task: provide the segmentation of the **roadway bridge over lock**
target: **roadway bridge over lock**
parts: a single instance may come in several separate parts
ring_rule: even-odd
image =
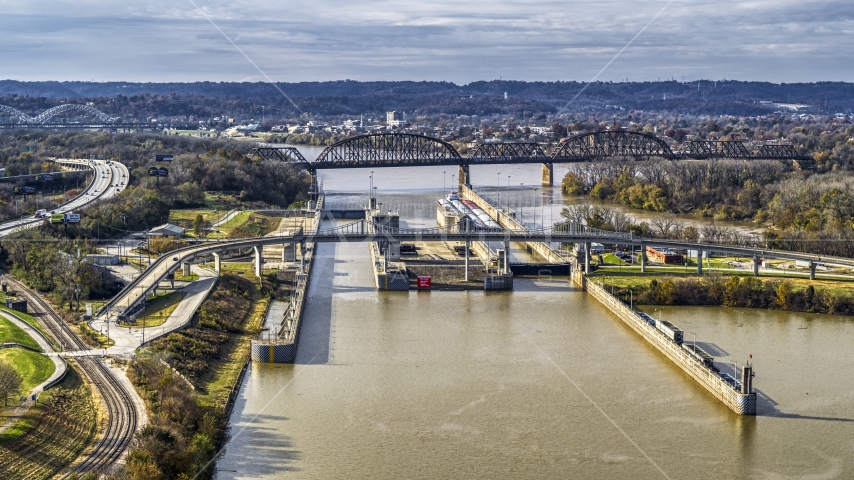
[[[313,174],[321,169],[423,166],[459,166],[459,184],[470,186],[470,166],[505,164],[543,164],[542,184],[553,185],[553,164],[598,161],[619,158],[628,158],[641,161],[656,158],[675,160],[739,159],[748,160],[786,160],[796,162],[800,168],[812,168],[812,158],[800,155],[793,145],[772,143],[756,145],[750,148],[742,141],[687,141],[674,150],[663,140],[647,133],[616,129],[583,133],[566,138],[548,151],[546,145],[535,143],[487,143],[478,145],[462,155],[450,144],[440,139],[419,134],[399,133],[383,133],[355,136],[326,147],[315,160],[309,161],[294,147],[256,147],[249,153],[252,157],[286,162],[307,170]]]
[[[758,274],[759,258],[770,258],[809,262],[812,279],[815,274],[815,266],[820,263],[854,267],[854,259],[730,245],[655,239],[638,237],[630,233],[614,232],[571,223],[536,230],[520,229],[471,230],[470,224],[461,224],[453,228],[407,229],[392,228],[364,220],[360,220],[333,228],[318,230],[314,233],[307,233],[300,229],[274,236],[218,241],[204,241],[163,255],[100,310],[98,316],[124,315],[137,308],[147,294],[153,292],[160,283],[184,265],[192,262],[200,257],[213,256],[216,272],[221,270],[221,256],[230,251],[251,250],[255,257],[255,273],[260,277],[262,261],[261,254],[264,245],[290,245],[311,243],[364,242],[380,241],[385,242],[503,242],[506,246],[511,242],[556,242],[585,244],[589,253],[591,242],[638,247],[644,252],[646,246],[695,250],[701,252],[714,252],[754,258],[754,274]],[[589,272],[589,255],[582,265]],[[698,273],[702,273],[702,262],[698,262]],[[643,272],[645,262],[640,263]]]

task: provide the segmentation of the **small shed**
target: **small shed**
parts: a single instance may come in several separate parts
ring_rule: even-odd
[[[147,232],[147,236],[161,236],[175,238],[179,238],[183,236],[185,232],[185,229],[179,226],[169,223],[153,228]]]

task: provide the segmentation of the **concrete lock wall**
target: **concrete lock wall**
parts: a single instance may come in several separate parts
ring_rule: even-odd
[[[671,341],[655,328],[642,320],[638,315],[621,301],[611,295],[602,287],[594,282],[589,281],[578,269],[574,267],[572,278],[578,284],[640,335],[717,398],[736,413],[742,415],[756,415],[757,402],[755,391],[745,395],[737,391],[720,377],[717,373],[704,365],[675,343]]]
[[[507,274],[505,275],[489,276],[484,278],[484,290],[489,290],[493,291],[498,290],[513,290],[513,274]]]
[[[268,363],[291,363],[295,361],[298,346],[297,341],[301,327],[301,318],[305,308],[305,298],[306,292],[309,287],[309,280],[314,259],[315,243],[307,243],[304,250],[305,272],[305,279],[300,285],[296,294],[297,304],[294,315],[294,325],[292,339],[265,339],[261,338],[252,340],[250,356],[253,361]],[[306,218],[314,218],[309,228],[311,233],[316,233],[320,226],[320,215],[307,215]],[[316,209],[322,210],[325,198],[321,194],[316,201]]]
[[[296,344],[292,342],[281,342],[265,340],[252,340],[251,345],[251,357],[253,361],[268,363],[290,363],[295,360],[296,352]]]

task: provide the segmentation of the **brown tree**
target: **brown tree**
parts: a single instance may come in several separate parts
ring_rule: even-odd
[[[19,393],[22,385],[23,380],[21,376],[11,365],[4,363],[0,363],[0,395],[2,395],[4,399],[4,406],[8,406],[8,397],[13,396]]]

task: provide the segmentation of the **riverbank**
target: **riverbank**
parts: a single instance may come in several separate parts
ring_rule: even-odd
[[[214,289],[198,309],[188,327],[152,341],[142,353],[140,359],[128,369],[128,376],[145,400],[151,424],[138,436],[139,444],[129,451],[125,472],[129,474],[162,475],[167,479],[181,476],[207,478],[212,472],[214,453],[225,443],[229,397],[241,378],[241,372],[249,356],[249,340],[259,332],[273,290],[271,277],[254,278],[234,273],[223,273]],[[163,432],[170,432],[173,441],[167,446],[158,440]]]
[[[783,277],[758,277],[748,274],[716,273],[703,275],[657,272],[642,275],[634,272],[620,272],[613,269],[601,269],[591,274],[589,278],[601,281],[607,290],[620,298],[637,305],[704,306],[726,306],[836,315],[854,315],[854,285],[853,281],[817,280]]]

